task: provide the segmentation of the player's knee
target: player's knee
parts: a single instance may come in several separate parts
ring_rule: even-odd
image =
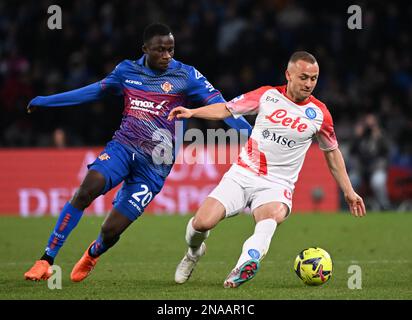
[[[79,188],[73,197],[71,202],[73,206],[82,210],[88,207],[92,202],[95,199],[101,194],[105,186],[105,177],[99,172],[94,170],[90,170]]]
[[[210,230],[216,226],[221,220],[225,218],[225,209],[222,204],[216,200],[211,198],[207,198],[206,200],[199,209],[193,219],[192,224],[194,229],[200,232],[204,232]]]
[[[204,232],[209,230],[213,228],[216,225],[209,219],[208,219],[201,217],[195,217],[192,222],[192,225],[195,230],[200,232]]]
[[[276,221],[278,225],[285,221],[286,219],[286,214],[283,212],[275,214],[271,217],[271,218]]]
[[[279,210],[274,210],[268,213],[267,218],[275,220],[278,223],[276,224],[280,224],[285,221],[285,220],[287,216],[287,211],[278,209]]]
[[[280,205],[282,206],[270,207],[266,206],[259,209],[254,212],[255,221],[257,222],[263,220],[268,219],[272,219],[274,220],[279,224],[283,223],[287,217],[289,208],[285,205]]]
[[[211,214],[209,215],[203,215],[195,216],[192,222],[193,227],[196,231],[203,232],[213,229],[219,222],[221,218],[222,217]]]
[[[76,192],[71,201],[72,205],[82,210],[88,207],[94,199],[93,193],[87,189],[80,187]]]

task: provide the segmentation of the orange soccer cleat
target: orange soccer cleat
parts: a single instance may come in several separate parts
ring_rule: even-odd
[[[79,282],[85,279],[90,273],[94,268],[98,261],[99,257],[93,257],[89,255],[89,251],[90,247],[95,243],[93,242],[88,248],[80,259],[73,268],[72,272],[71,273],[71,280],[74,282]]]
[[[38,281],[42,280],[46,280],[51,277],[52,273],[51,266],[46,260],[37,260],[30,270],[25,273],[24,276],[26,280]]]

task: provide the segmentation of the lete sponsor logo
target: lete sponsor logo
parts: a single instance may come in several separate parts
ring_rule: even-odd
[[[274,123],[278,124],[278,123],[286,127],[290,127],[291,129],[295,129],[299,132],[305,132],[308,127],[307,123],[302,123],[300,117],[292,118],[293,117],[288,117],[288,112],[283,109],[279,109],[275,111],[269,116],[264,117]]]

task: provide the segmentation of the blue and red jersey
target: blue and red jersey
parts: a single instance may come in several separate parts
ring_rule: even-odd
[[[82,88],[49,96],[38,96],[29,103],[34,106],[49,107],[70,106],[100,100],[105,94],[124,95],[124,104],[123,117],[120,127],[114,134],[113,139],[131,150],[148,159],[149,163],[153,161],[152,157],[155,148],[162,142],[164,148],[170,148],[171,160],[169,164],[161,170],[167,175],[175,157],[175,121],[168,121],[167,116],[174,107],[181,106],[192,107],[217,103],[225,101],[220,92],[213,87],[202,74],[193,67],[173,59],[166,71],[156,71],[145,66],[146,55],[135,61],[127,60],[122,61],[107,77],[100,81]],[[228,118],[224,122],[237,129],[247,129],[250,135],[252,127],[242,118],[238,119]]]

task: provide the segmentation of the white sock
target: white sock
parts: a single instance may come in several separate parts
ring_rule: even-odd
[[[266,219],[260,221],[256,224],[254,234],[250,237],[244,242],[241,255],[237,263],[235,269],[241,265],[245,262],[253,258],[261,261],[268,251],[272,238],[277,226],[277,222],[273,219]]]
[[[189,221],[187,225],[185,238],[187,243],[189,247],[188,253],[193,256],[198,256],[200,252],[199,251],[200,247],[203,242],[209,235],[210,231],[202,232],[195,230],[192,225],[193,217],[189,220]]]

